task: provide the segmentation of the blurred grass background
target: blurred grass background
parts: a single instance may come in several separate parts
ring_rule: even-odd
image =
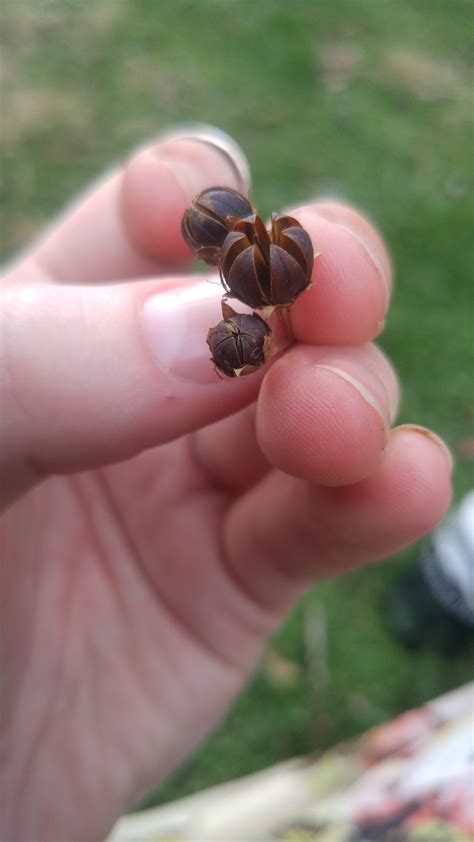
[[[470,70],[473,6],[462,0],[214,0],[97,0],[93,3],[68,0],[3,0],[0,10],[2,36],[1,221],[3,257],[7,257],[34,235],[60,206],[102,170],[139,143],[175,123],[196,120],[217,124],[238,138],[250,158],[254,176],[253,199],[263,214],[300,199],[330,192],[359,205],[374,217],[391,245],[396,271],[396,293],[382,345],[396,362],[404,387],[401,421],[418,421],[439,430],[456,453],[455,486],[457,499],[472,485],[474,397],[470,383],[473,359],[471,278],[474,261],[471,231],[473,110]],[[276,636],[258,673],[215,735],[152,799],[157,803],[254,770],[300,752],[316,751],[360,732],[469,679],[469,657],[450,659],[402,650],[385,630],[380,603],[388,583],[418,556],[417,546],[392,561],[314,588]]]

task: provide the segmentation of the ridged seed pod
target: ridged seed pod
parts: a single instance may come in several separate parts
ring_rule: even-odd
[[[230,377],[238,377],[247,375],[252,373],[266,362],[271,346],[271,329],[261,317],[256,314],[236,314],[227,304],[227,312],[233,314],[225,318],[214,327],[209,329],[207,340],[212,356],[211,360],[217,370]]]
[[[285,307],[291,305],[299,294],[310,286],[314,255],[313,246],[309,235],[297,220],[290,216],[276,214],[272,215],[270,234],[268,233],[262,220],[257,214],[235,222],[233,229],[223,241],[220,260],[221,275],[227,292],[233,297],[254,308],[267,310],[277,307]]]
[[[185,212],[182,222],[182,231],[183,237],[193,252],[202,259],[211,264],[216,265],[219,261],[221,247],[224,240],[236,221],[252,214],[254,209],[246,198],[231,188],[213,187],[202,192],[193,200],[192,207]]]

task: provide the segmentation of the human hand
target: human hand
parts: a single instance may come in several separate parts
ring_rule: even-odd
[[[2,440],[0,458],[3,497],[1,590],[3,601],[2,674],[4,838],[13,839],[103,839],[117,817],[174,768],[221,717],[254,668],[265,641],[304,590],[315,581],[388,556],[428,532],[445,513],[450,501],[450,456],[434,434],[412,425],[391,429],[398,403],[397,379],[389,362],[372,341],[382,330],[391,286],[390,262],[379,234],[358,212],[334,202],[315,203],[293,210],[322,253],[314,265],[315,284],[290,309],[295,345],[269,367],[241,380],[218,379],[209,362],[205,331],[220,319],[221,288],[204,277],[184,274],[189,255],[180,233],[181,216],[195,194],[213,183],[241,188],[235,161],[210,143],[175,137],[141,151],[79,201],[5,274],[2,304]]]

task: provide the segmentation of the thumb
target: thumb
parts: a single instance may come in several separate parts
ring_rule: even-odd
[[[2,368],[0,379],[1,394],[0,498],[3,506],[47,474],[75,471],[129,458],[146,448],[161,444],[234,412],[256,398],[261,374],[239,380],[220,379],[212,368],[205,339],[208,328],[220,321],[220,299],[222,292],[218,284],[203,280],[167,279],[103,286],[18,285],[4,291],[0,313]]]

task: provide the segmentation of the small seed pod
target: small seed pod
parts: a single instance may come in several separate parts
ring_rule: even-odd
[[[214,265],[218,264],[222,243],[236,221],[252,214],[254,209],[246,198],[231,188],[213,187],[202,192],[193,200],[192,207],[185,212],[182,222],[182,235],[188,245],[197,256],[209,263]]]
[[[230,377],[238,377],[250,374],[265,363],[268,358],[271,346],[271,330],[264,320],[257,314],[243,314],[235,313],[229,306],[223,303],[223,313],[226,317],[215,327],[209,329],[207,340],[212,356],[211,360],[218,371]]]
[[[229,295],[252,307],[269,312],[276,307],[286,307],[291,305],[299,294],[310,286],[314,255],[313,247],[310,237],[297,220],[289,216],[273,214],[271,224],[271,231],[268,233],[262,220],[257,214],[236,222],[222,244],[220,267],[223,284]]]

